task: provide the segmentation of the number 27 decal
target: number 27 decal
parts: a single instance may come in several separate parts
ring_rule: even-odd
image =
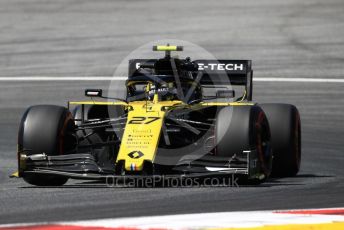
[[[153,122],[161,118],[159,117],[134,117],[127,123],[130,124],[148,124]]]

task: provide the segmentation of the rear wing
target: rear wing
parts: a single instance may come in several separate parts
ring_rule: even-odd
[[[194,60],[198,65],[198,71],[202,73],[202,76],[200,82],[201,85],[221,85],[229,81],[233,85],[241,85],[245,86],[247,100],[252,100],[252,83],[253,71],[251,67],[252,61],[250,60]]]
[[[198,63],[198,69],[197,73],[201,73],[200,84],[205,86],[208,85],[221,85],[229,83],[233,85],[240,85],[245,86],[247,100],[252,100],[252,81],[253,71],[251,67],[251,60],[196,60],[192,62]],[[154,64],[158,59],[130,59],[129,62],[129,78],[137,77],[145,75],[142,72],[138,71],[141,65],[149,66]]]

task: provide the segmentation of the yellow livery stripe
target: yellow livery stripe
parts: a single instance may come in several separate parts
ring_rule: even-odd
[[[118,101],[114,102],[102,101],[73,101],[68,103],[71,105],[120,105],[127,106],[128,104],[124,102]]]
[[[251,106],[255,105],[255,103],[245,102],[201,102],[203,103],[199,103],[203,106]]]

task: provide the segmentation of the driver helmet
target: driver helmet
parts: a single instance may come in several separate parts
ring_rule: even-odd
[[[165,83],[154,85],[156,84],[148,83],[146,88],[147,96],[148,99],[151,100],[153,99],[155,93],[157,93],[159,97],[159,100],[173,100],[177,98],[177,88],[176,88],[174,83],[172,82],[165,82]]]

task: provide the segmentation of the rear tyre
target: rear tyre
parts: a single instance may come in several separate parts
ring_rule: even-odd
[[[257,106],[234,106],[232,107],[223,107],[218,114],[216,122],[216,141],[217,143],[216,154],[221,157],[228,157],[229,160],[234,154],[239,153],[245,150],[257,150],[259,172],[264,175],[264,178],[258,180],[260,183],[271,174],[271,168],[272,154],[270,144],[270,131],[266,116],[261,108]]]
[[[27,109],[22,118],[19,129],[18,138],[18,152],[24,151],[29,155],[45,153],[49,156],[72,153],[76,146],[76,141],[74,133],[74,121],[70,112],[65,107],[50,105],[39,105],[37,106],[33,106]],[[65,184],[69,178],[59,176],[31,174],[25,174],[25,167],[24,170],[19,165],[24,180],[29,184],[41,186],[59,186]]]
[[[294,105],[286,104],[261,104],[260,106],[264,111],[268,119],[271,131],[272,148],[273,154],[272,176],[276,177],[295,176],[298,172],[300,168],[301,160],[301,126],[300,117],[299,113],[297,109]]]

